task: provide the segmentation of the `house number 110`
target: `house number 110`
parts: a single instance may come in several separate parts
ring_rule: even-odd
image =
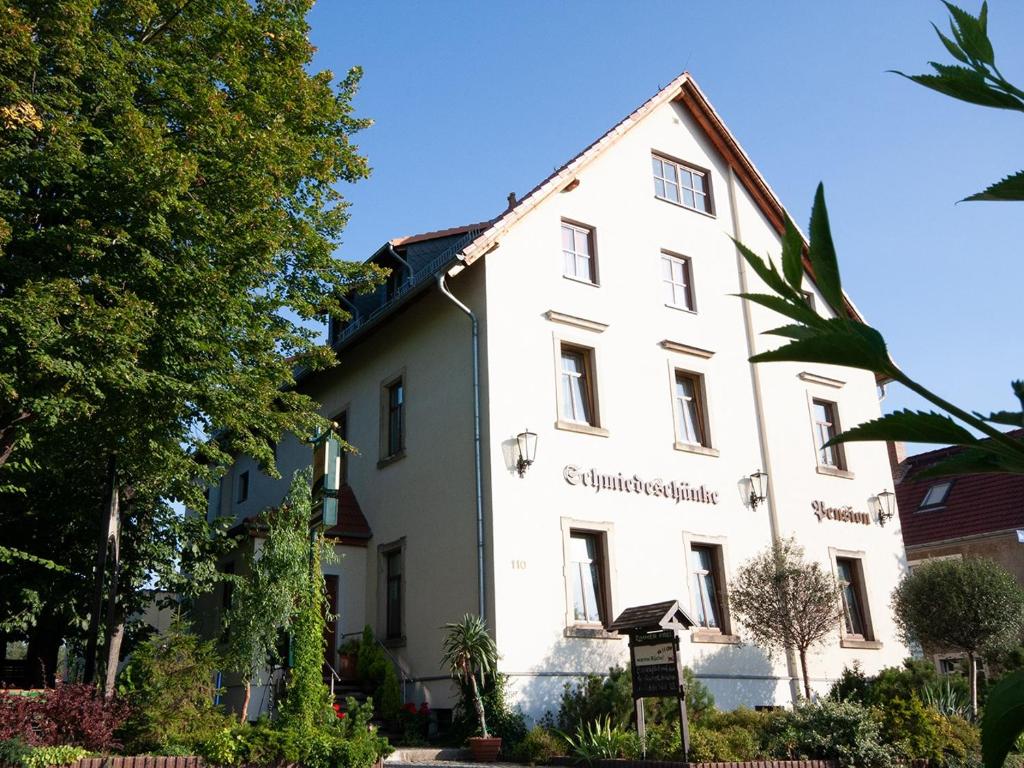
[[[512,570],[525,570],[527,566],[526,560],[511,560]]]

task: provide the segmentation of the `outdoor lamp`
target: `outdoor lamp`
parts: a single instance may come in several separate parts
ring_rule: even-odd
[[[892,519],[895,515],[895,495],[892,491],[884,490],[869,500],[869,504],[875,509],[880,526],[884,526],[888,520]]]
[[[537,441],[537,434],[527,430],[516,435],[516,447],[518,455],[516,463],[516,469],[520,477],[523,477],[527,468],[532,464],[535,458]]]
[[[767,474],[759,469],[747,477],[742,478],[739,482],[740,493],[744,504],[749,504],[752,509],[756,509],[758,505],[766,500],[767,486]]]

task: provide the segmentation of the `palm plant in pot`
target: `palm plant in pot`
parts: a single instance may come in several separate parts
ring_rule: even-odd
[[[501,747],[501,737],[492,737],[488,731],[481,689],[485,684],[487,675],[496,673],[498,655],[496,646],[489,634],[484,619],[467,613],[460,622],[445,624],[446,635],[443,647],[443,663],[449,667],[453,678],[459,682],[463,691],[469,691],[476,714],[481,735],[468,738],[468,745],[476,761],[495,761]]]

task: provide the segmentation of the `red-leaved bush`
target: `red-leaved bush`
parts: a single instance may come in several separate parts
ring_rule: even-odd
[[[0,739],[19,737],[29,745],[40,746],[73,745],[99,752],[112,750],[121,746],[114,734],[129,716],[130,708],[126,701],[116,697],[107,701],[89,684],[65,684],[36,694],[24,695],[0,692]]]

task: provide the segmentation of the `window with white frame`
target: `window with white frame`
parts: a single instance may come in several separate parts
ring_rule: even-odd
[[[596,283],[596,270],[594,248],[594,233],[592,228],[564,221],[561,223],[563,262],[563,272],[564,276],[574,279],[591,283]]]
[[[561,418],[565,421],[591,425],[596,425],[594,402],[593,365],[592,350],[561,344]]]
[[[701,376],[692,373],[676,370],[675,375],[675,402],[677,437],[679,443],[710,447],[705,416],[705,400]]]
[[[933,509],[944,506],[947,499],[953,483],[952,481],[944,481],[932,485],[928,489],[919,506],[920,510]]]
[[[708,171],[652,154],[653,179],[656,197],[691,209],[709,214],[713,213],[709,176]]]
[[[666,252],[662,252],[661,258],[664,301],[666,305],[687,310],[694,311],[694,302],[691,271],[691,263],[689,258]]]
[[[814,423],[814,434],[819,466],[845,470],[845,457],[840,445],[825,445],[839,433],[839,426],[836,403],[814,398],[812,402],[812,407]]]
[[[607,603],[605,595],[605,582],[606,564],[603,549],[603,536],[600,532],[572,530],[569,541],[570,573],[572,581],[573,616],[574,622],[586,624],[605,624],[607,620]]]

